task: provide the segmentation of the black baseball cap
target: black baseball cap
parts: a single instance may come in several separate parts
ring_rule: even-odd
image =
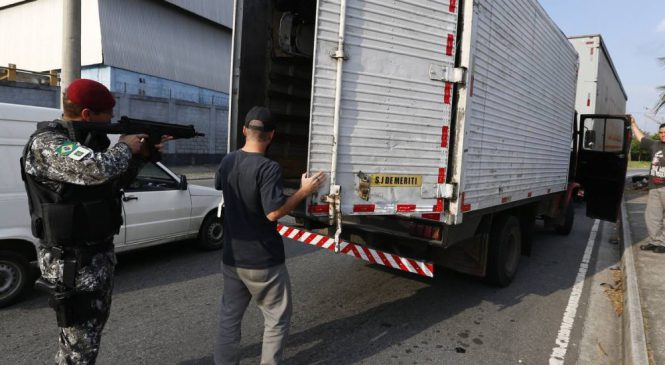
[[[245,127],[249,129],[265,132],[275,131],[276,126],[274,120],[270,111],[268,108],[259,106],[253,106],[247,114],[245,120]]]

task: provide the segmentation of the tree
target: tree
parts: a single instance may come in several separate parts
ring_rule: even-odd
[[[631,161],[640,161],[647,160],[650,158],[648,150],[642,149],[640,148],[640,144],[635,137],[631,142],[631,146],[630,150],[631,156]],[[648,134],[650,133],[645,133],[645,138],[650,138],[654,140],[658,140],[659,138],[658,133]]]
[[[657,87],[657,88],[661,93],[658,101],[655,108],[655,113],[656,113],[665,106],[665,85]],[[659,57],[659,61],[665,66],[665,57],[661,57],[660,59]]]

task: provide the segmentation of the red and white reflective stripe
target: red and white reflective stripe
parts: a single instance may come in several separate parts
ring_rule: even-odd
[[[449,7],[449,11],[450,13],[454,13],[456,8],[456,0],[450,0]]]
[[[432,264],[391,254],[359,245],[344,241],[340,241],[340,252],[374,264],[379,264],[388,267],[416,274],[427,277],[433,277],[434,273],[434,268]],[[297,229],[280,224],[277,224],[278,233],[284,237],[329,250],[334,252],[335,247],[335,243],[333,238],[302,230]]]
[[[452,56],[455,44],[454,34],[449,34],[447,35],[446,46],[446,55],[448,56]]]

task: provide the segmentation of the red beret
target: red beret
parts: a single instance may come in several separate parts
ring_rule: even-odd
[[[97,113],[112,110],[115,105],[115,99],[109,90],[102,83],[87,79],[77,79],[72,82],[67,89],[66,93],[70,101],[84,108],[87,108]]]

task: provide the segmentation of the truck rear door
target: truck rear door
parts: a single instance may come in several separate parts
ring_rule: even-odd
[[[618,217],[624,187],[631,136],[629,118],[624,115],[581,115],[580,120],[580,129],[578,141],[578,164],[575,179],[582,185],[587,206],[587,216],[604,220],[615,222]]]
[[[442,191],[448,165],[449,128],[450,124],[457,36],[458,6],[457,0],[404,2],[389,2],[378,0],[347,0],[345,12],[338,0],[320,0],[318,4],[313,79],[308,170],[330,172],[334,153],[337,158],[335,181],[341,188],[341,209],[343,214],[409,214],[442,210]],[[331,56],[337,49],[341,16],[345,19],[344,36],[344,58],[341,75],[341,94],[338,141],[333,138],[337,60]],[[328,213],[327,206],[319,201],[312,201],[310,207],[318,206],[318,213]],[[330,186],[323,186],[319,194],[326,195]]]

